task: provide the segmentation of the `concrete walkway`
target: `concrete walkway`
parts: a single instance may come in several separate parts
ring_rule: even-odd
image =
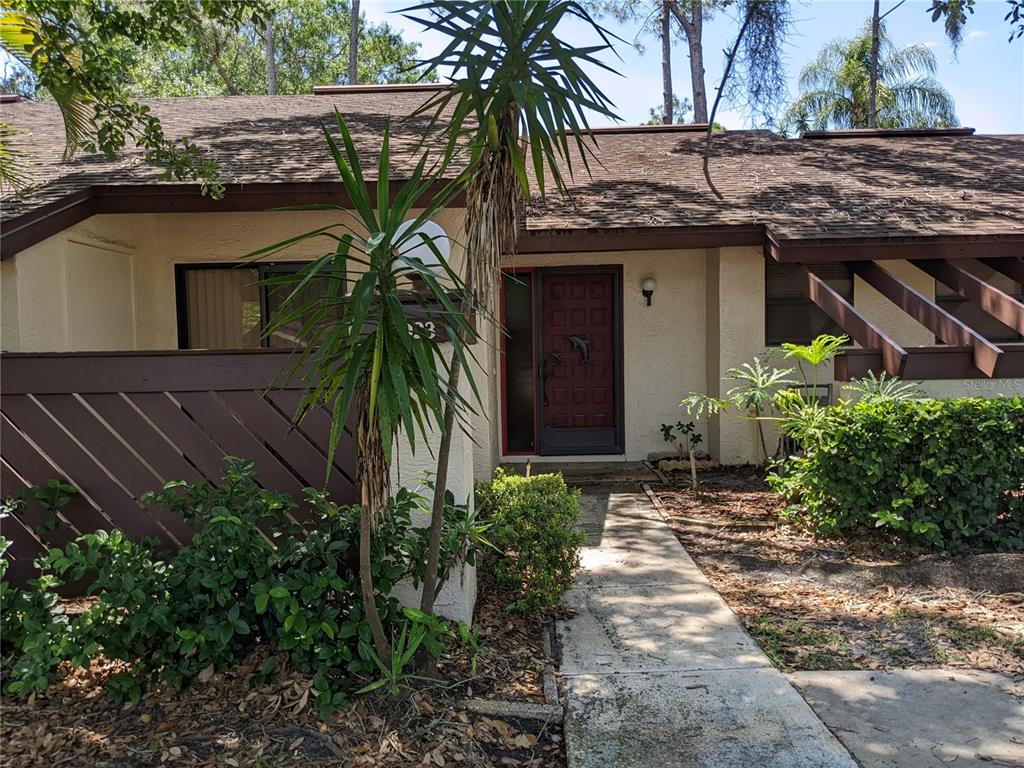
[[[566,741],[569,768],[614,768],[632,766],[654,768],[855,768],[855,763],[782,674],[775,670],[686,552],[643,493],[632,487],[585,486],[580,527],[589,537],[582,555],[583,569],[565,601],[577,615],[558,626],[567,696]]]
[[[801,690],[811,706],[865,768],[943,768],[951,764],[958,768],[989,768],[993,766],[1024,766],[1024,688],[1010,678],[990,672],[952,669],[922,669],[887,671],[808,671],[791,673],[787,677]]]

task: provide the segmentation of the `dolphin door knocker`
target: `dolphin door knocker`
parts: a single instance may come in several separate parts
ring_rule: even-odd
[[[589,349],[590,343],[582,336],[571,335],[568,338],[573,347],[579,350],[581,357],[581,362],[585,363],[589,363]]]

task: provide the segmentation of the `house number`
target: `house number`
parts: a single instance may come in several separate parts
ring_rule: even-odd
[[[414,321],[414,325],[423,330],[428,338],[436,340],[437,334],[435,324],[433,321]]]

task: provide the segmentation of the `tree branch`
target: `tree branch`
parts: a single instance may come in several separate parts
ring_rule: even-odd
[[[754,5],[752,2],[748,7],[746,16],[731,50],[727,54],[727,63],[717,91],[709,119],[703,156],[703,171],[704,177],[710,189],[718,199],[725,200],[723,196],[714,184],[710,175],[709,162],[715,118],[725,87],[733,69],[739,49],[748,28],[754,15]]]
[[[203,25],[201,23],[197,25],[197,32],[204,46],[210,55],[212,64],[229,92],[230,95],[242,95],[242,91],[238,88],[223,66],[220,56],[220,47],[219,42],[215,39],[211,39]]]

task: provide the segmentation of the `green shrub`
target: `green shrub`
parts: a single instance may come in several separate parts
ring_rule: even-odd
[[[568,490],[561,475],[551,474],[528,477],[507,473],[499,468],[491,482],[481,485],[477,490],[477,501],[491,525],[488,535],[497,551],[495,573],[498,584],[516,590],[518,597],[508,608],[523,611],[555,605],[571,585],[574,572],[579,568],[579,550],[586,538],[573,527],[579,515],[579,489]]]
[[[155,541],[133,541],[119,531],[96,531],[50,552],[38,562],[44,574],[22,591],[1,580],[5,689],[24,695],[47,688],[63,659],[84,666],[95,653],[127,663],[127,670],[109,679],[108,690],[120,698],[137,699],[148,682],[155,678],[179,688],[231,667],[259,648],[286,655],[293,667],[314,676],[319,712],[326,716],[378,669],[353,565],[359,518],[359,508],[336,505],[324,493],[307,489],[310,514],[300,526],[287,513],[297,505],[290,497],[263,489],[256,483],[253,462],[229,458],[222,484],[172,482],[143,500],[173,510],[198,530],[190,542],[169,558],[160,559]],[[380,524],[373,539],[372,566],[383,620],[397,634],[408,620],[389,593],[400,579],[421,577],[427,530],[412,527],[412,510],[427,511],[423,497],[402,488],[393,500],[391,512]],[[53,588],[63,580],[88,578],[97,601],[73,622],[68,622]],[[475,528],[456,513],[446,522],[441,555],[442,569],[473,546],[466,538]],[[276,657],[270,656],[257,675],[263,679],[272,672]]]
[[[67,616],[54,589],[58,581],[46,574],[29,582],[28,589],[18,589],[7,582],[6,575],[8,561],[2,556],[11,543],[0,537],[0,661],[6,690],[24,696],[45,690],[56,677],[59,666],[67,654],[69,647],[69,624]]]
[[[1024,547],[1024,402],[1019,398],[976,399],[964,398],[951,400],[914,400],[880,399],[844,408],[830,408],[819,427],[803,436],[804,455],[785,458],[767,480],[792,503],[789,513],[804,518],[819,534],[830,535],[868,526],[896,532],[907,540],[939,550],[978,546],[1010,549]]]

